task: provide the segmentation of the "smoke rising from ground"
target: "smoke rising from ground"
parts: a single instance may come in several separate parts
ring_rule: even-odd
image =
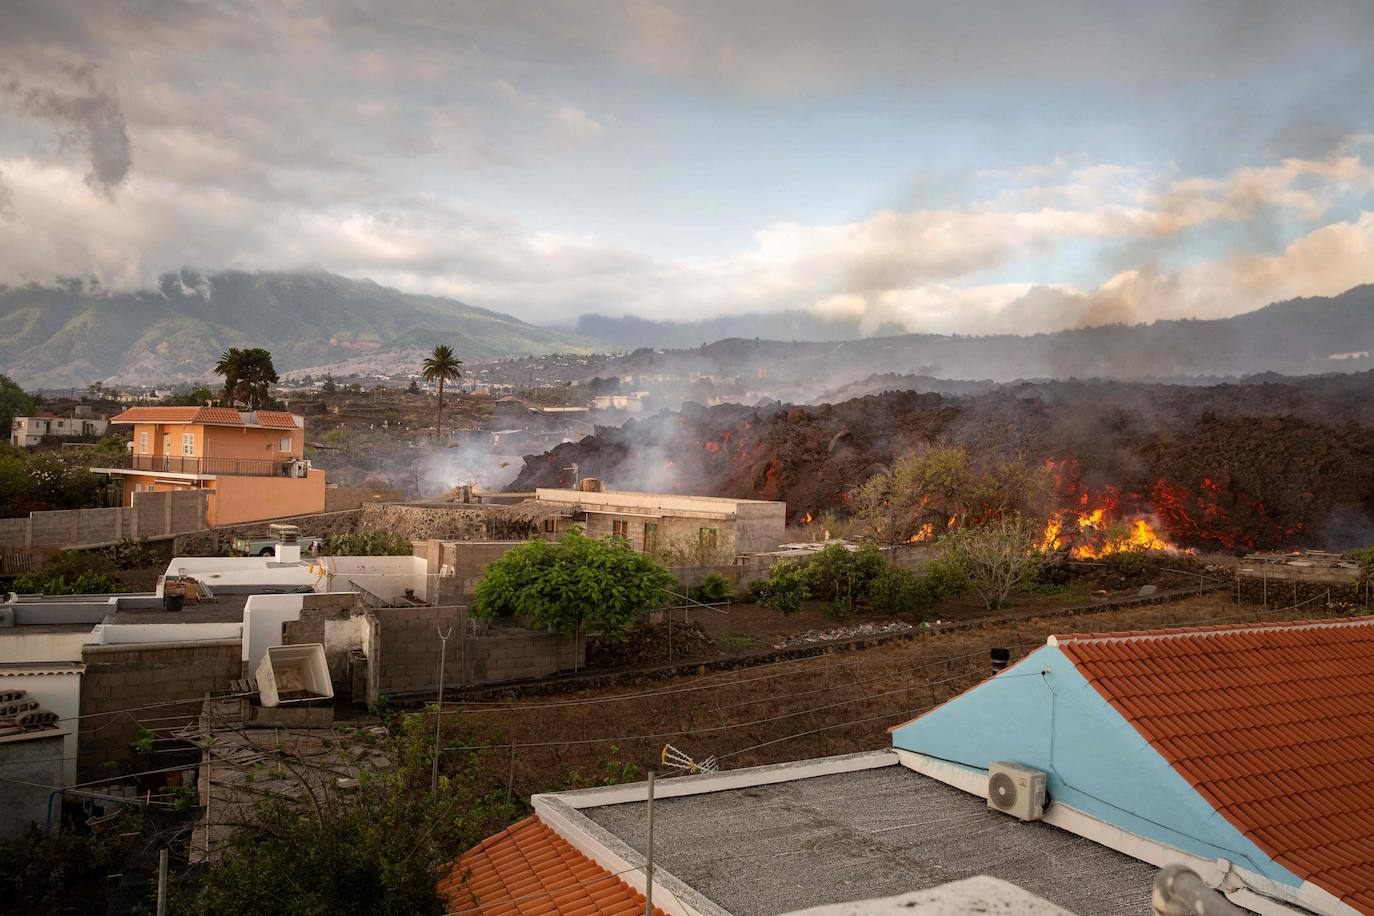
[[[1,84],[25,114],[52,122],[59,130],[63,147],[82,147],[89,155],[90,170],[85,179],[87,186],[108,195],[126,179],[132,167],[132,154],[126,119],[113,90],[98,85],[95,68],[88,66],[67,70],[76,91],[64,91],[48,86],[27,85],[18,78],[10,78]]]

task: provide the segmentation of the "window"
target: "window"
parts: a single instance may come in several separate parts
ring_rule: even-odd
[[[717,545],[717,529],[704,527],[699,529],[699,543],[701,547],[708,549],[714,549]]]
[[[291,439],[290,437],[285,436],[280,438],[279,447],[279,451],[284,452],[289,452],[292,450]]]
[[[194,433],[187,433],[182,434],[182,456],[193,456],[195,444],[194,442]]]
[[[645,523],[643,534],[643,552],[647,554],[653,554],[657,551],[658,533],[658,523]]]
[[[145,430],[140,433],[139,441],[140,445],[139,449],[142,454],[150,454],[149,436],[149,432]]]
[[[556,533],[556,518],[551,517],[545,519],[543,523],[543,529],[545,533]]]
[[[624,520],[612,520],[612,534],[617,537],[628,539],[629,535],[628,521]]]

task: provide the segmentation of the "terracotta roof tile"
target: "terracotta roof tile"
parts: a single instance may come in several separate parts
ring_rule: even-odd
[[[259,410],[254,414],[257,425],[272,428],[295,429],[296,425],[294,416],[290,412],[280,411]]]
[[[1374,912],[1374,617],[1057,637],[1051,639],[1096,689],[1217,811],[1277,862],[1363,912]]]
[[[190,422],[200,408],[194,407],[132,407],[111,418],[110,423],[183,423]]]
[[[571,846],[568,842],[536,817],[530,817],[487,839],[463,855],[437,885],[454,913],[511,914],[558,913],[597,916],[644,913],[645,900],[642,894]],[[660,908],[655,907],[657,916],[666,916]]]

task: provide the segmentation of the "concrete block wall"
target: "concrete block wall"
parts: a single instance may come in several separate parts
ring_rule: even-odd
[[[368,504],[403,501],[406,497],[403,491],[396,489],[332,485],[326,486],[324,512],[356,509]]]
[[[552,676],[560,671],[583,667],[585,663],[585,640],[575,640],[570,636],[518,628],[490,630],[487,636],[467,640],[466,650],[469,684],[493,684]]]
[[[188,723],[200,714],[203,698],[208,692],[228,689],[241,672],[241,642],[237,639],[187,643],[157,643],[134,645],[84,645],[81,658],[87,667],[81,681],[78,777],[95,778],[109,773],[100,766],[106,761],[130,761],[136,756],[132,746],[143,723],[163,729]]]
[[[128,538],[157,537],[204,528],[209,495],[204,491],[135,492],[132,507],[113,507],[33,512],[25,519],[7,519],[0,523],[0,547],[51,547],[70,548],[107,544]]]
[[[325,647],[326,659],[336,697],[352,697],[350,656],[352,648],[363,648],[362,638],[353,638],[354,627],[331,627],[331,623],[340,623],[362,615],[365,610],[356,594],[312,594],[304,597],[299,619],[283,622],[283,645],[320,644]],[[352,699],[361,703],[365,698],[360,696]]]
[[[461,683],[463,655],[463,635],[466,629],[466,608],[452,606],[376,608],[369,612],[379,625],[368,668],[376,667],[378,688],[382,694],[437,688],[440,641],[439,631],[452,631],[445,659],[445,681],[455,686]]]

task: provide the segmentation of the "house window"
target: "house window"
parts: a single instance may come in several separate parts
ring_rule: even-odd
[[[543,529],[545,533],[556,533],[556,518],[551,517],[545,519],[543,523]]]
[[[628,521],[624,520],[612,520],[612,533],[614,536],[624,538],[628,540],[629,536],[629,532]]]
[[[645,523],[643,534],[643,552],[647,554],[653,554],[657,551],[658,535],[658,523]]]
[[[194,433],[183,433],[182,440],[182,456],[192,456],[194,453]]]
[[[279,451],[284,452],[290,452],[292,449],[290,437],[281,437],[279,444]]]
[[[699,529],[699,543],[701,547],[708,549],[714,549],[717,545],[717,535],[718,533],[716,528],[710,528],[704,527]]]
[[[140,432],[139,443],[140,441],[140,453],[145,454],[150,454],[149,433],[147,430]]]

